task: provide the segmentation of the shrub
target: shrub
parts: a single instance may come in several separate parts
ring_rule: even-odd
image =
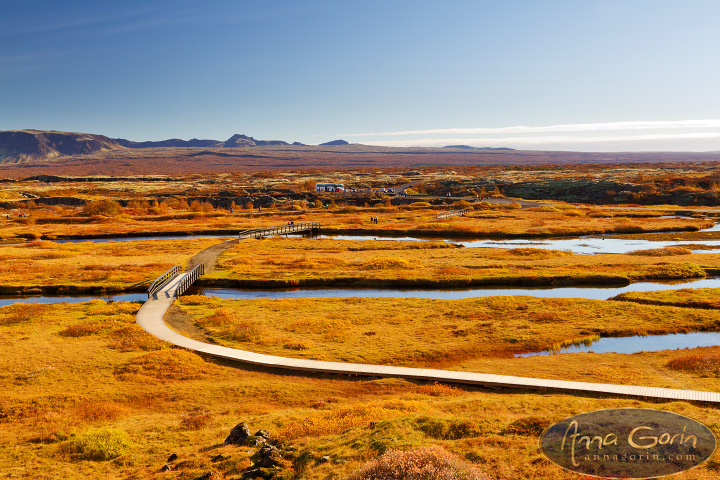
[[[83,208],[82,215],[86,216],[107,215],[105,216],[117,215],[119,212],[119,206],[117,202],[110,200],[106,199],[104,200],[91,202],[86,204]]]
[[[350,480],[489,480],[488,476],[481,472],[471,464],[437,446],[429,446],[409,451],[390,450],[377,459],[366,464],[350,476]]]
[[[201,410],[181,415],[181,428],[188,430],[198,430],[204,427],[209,424],[212,419],[212,414],[205,410]]]
[[[421,417],[416,422],[417,428],[429,437],[442,440],[455,440],[463,438],[480,436],[485,433],[480,425],[475,422],[465,420],[439,419],[427,417]]]
[[[133,323],[112,332],[110,335],[113,341],[109,346],[112,348],[123,351],[146,351],[163,349],[166,343],[149,334],[138,325]]]
[[[104,332],[111,328],[111,325],[103,321],[87,321],[78,324],[70,325],[59,333],[61,336],[76,337],[87,336]]]
[[[684,371],[706,375],[720,375],[720,355],[716,354],[696,354],[694,355],[688,355],[671,359],[666,365],[667,367],[675,370]]]
[[[0,325],[4,324],[8,325],[27,322],[36,318],[46,312],[48,305],[29,303],[30,304],[22,303],[15,303],[10,308],[4,311],[9,311],[9,314],[3,318],[0,318]]]
[[[135,358],[123,366],[117,369],[116,373],[123,378],[128,378],[134,376],[143,376],[163,380],[188,380],[206,377],[213,370],[212,365],[207,363],[199,355],[184,350],[174,349],[168,349],[149,353]]]
[[[114,420],[124,413],[125,411],[122,407],[112,402],[103,401],[83,400],[74,409],[75,415],[85,422],[89,422],[110,421]]]
[[[109,460],[120,456],[126,453],[130,446],[130,440],[125,432],[117,429],[97,429],[90,430],[77,436],[72,442],[72,447],[75,453],[82,459],[95,460]]]
[[[512,422],[501,432],[506,435],[510,434],[526,436],[534,436],[539,437],[547,426],[548,427],[550,423],[542,418],[534,417],[524,417],[516,420]]]

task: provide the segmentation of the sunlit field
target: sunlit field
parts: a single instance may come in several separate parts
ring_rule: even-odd
[[[283,455],[281,474],[286,478],[322,479],[331,475],[343,477],[390,448],[409,449],[436,444],[496,479],[578,479],[577,475],[565,473],[544,459],[537,450],[537,435],[549,424],[577,413],[604,408],[631,407],[660,408],[696,418],[719,434],[716,409],[682,402],[649,403],[639,400],[580,396],[513,390],[488,391],[483,389],[403,381],[316,375],[296,375],[219,362],[160,343],[135,325],[133,316],[140,304],[97,302],[40,306],[20,305],[0,307],[0,359],[4,388],[0,398],[0,436],[4,447],[0,468],[8,476],[38,478],[196,478],[211,471],[221,478],[237,478],[256,460],[257,447],[222,446],[224,439],[238,422],[247,422],[252,433],[265,428],[278,441],[296,449]],[[476,365],[488,371],[506,371],[515,362],[515,369],[545,373],[549,377],[648,383],[686,388],[717,389],[719,348],[631,355],[585,354],[519,359],[493,358]],[[717,476],[718,462],[714,460],[689,474],[672,478],[709,480]],[[712,372],[695,367],[697,360],[686,360],[687,355],[702,355],[715,362]],[[173,470],[160,472],[166,463]],[[167,462],[173,452],[179,459]],[[380,338],[368,337],[370,344]]]
[[[274,479],[347,479],[370,461],[398,464],[409,460],[395,450],[410,451],[471,469],[477,479],[580,479],[551,464],[538,452],[537,439],[545,427],[570,415],[604,408],[639,407],[667,409],[694,418],[720,434],[714,406],[520,390],[498,390],[387,379],[293,373],[216,360],[173,347],[150,336],[134,322],[139,303],[95,301],[82,304],[35,304],[27,300],[0,308],[0,361],[4,388],[0,396],[0,470],[10,477],[44,478],[195,479],[212,472],[214,478],[237,479],[261,462],[256,436],[243,446],[223,445],[232,427],[244,421],[252,434],[264,428],[280,450],[275,455]],[[224,238],[163,239],[163,235],[214,234],[230,238],[245,229],[302,222],[320,222],[322,234],[354,234],[423,237],[423,241],[348,240],[284,237],[242,240],[218,256],[215,270],[202,277],[197,284],[253,288],[304,287],[421,287],[623,285],[637,281],[703,278],[720,272],[716,253],[693,253],[693,240],[720,239],[720,232],[698,232],[712,226],[713,208],[673,216],[681,207],[574,205],[564,201],[522,206],[519,199],[506,199],[496,190],[476,188],[473,170],[450,173],[439,169],[414,187],[417,195],[445,192],[444,182],[457,180],[456,198],[437,205],[422,197],[399,204],[395,196],[374,194],[359,206],[340,196],[323,196],[311,201],[313,175],[246,174],[147,181],[102,182],[98,184],[19,182],[0,191],[2,229],[0,249],[3,295],[142,292],[153,279],[175,264],[185,268],[197,253],[222,242]],[[457,370],[541,378],[718,391],[720,347],[628,354],[586,353],[514,358],[515,354],[593,343],[598,338],[717,330],[720,325],[712,290],[688,290],[623,294],[612,300],[550,299],[505,296],[452,300],[378,298],[257,300],[224,300],[194,295],[182,296],[166,318],[171,327],[195,339],[285,357]],[[677,240],[680,246],[613,254],[583,255],[535,246],[501,249],[461,247],[454,240],[477,238],[543,238],[588,234],[642,235],[633,238]],[[249,199],[265,195],[264,189],[284,192],[267,206],[217,201],[252,188]],[[387,171],[370,182],[362,175],[346,179],[360,187],[411,181],[410,175]],[[709,463],[677,479],[715,479],[720,468],[716,455]],[[57,243],[58,238],[150,236],[147,240]],[[39,198],[78,197],[84,205],[43,205]],[[496,178],[528,179],[540,173],[494,170]],[[437,219],[438,212],[470,207],[468,216]],[[589,166],[586,174],[601,174]]]

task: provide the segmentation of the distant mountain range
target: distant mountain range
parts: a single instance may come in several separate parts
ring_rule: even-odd
[[[225,141],[204,139],[193,139],[189,140],[175,139],[138,142],[120,138],[112,139],[102,135],[82,133],[51,131],[28,130],[0,131],[0,163],[19,163],[36,160],[47,160],[62,156],[90,154],[106,151],[127,148],[135,149],[154,148],[182,148],[186,147],[211,148],[254,147],[260,146],[291,145],[287,142],[276,140],[257,140],[249,136],[238,134],[234,135]],[[305,146],[299,142],[293,142],[293,146]],[[329,142],[328,145],[334,145],[339,143]],[[338,139],[338,142],[348,143]]]
[[[240,134],[236,134],[224,141],[208,139],[171,139],[159,141],[146,141],[140,142],[118,138],[112,139],[102,135],[82,133],[30,130],[0,131],[0,164],[22,163],[41,160],[50,160],[56,157],[93,154],[101,152],[125,149],[176,148],[201,148],[205,149],[262,147],[267,146],[292,146],[309,147],[299,142],[290,143],[278,140],[257,140],[252,137]],[[508,148],[473,147],[465,145],[453,145],[444,148],[470,150],[513,150]],[[351,145],[347,141],[339,139],[320,144],[325,147],[344,146]],[[353,144],[357,148],[363,148],[363,145]],[[338,153],[347,149],[338,149]]]
[[[442,148],[449,148],[469,150],[492,150],[509,151],[516,150],[511,148],[505,147],[474,147],[466,145],[449,145]]]

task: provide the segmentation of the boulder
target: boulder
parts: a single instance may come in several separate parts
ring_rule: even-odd
[[[250,435],[250,431],[248,425],[245,423],[238,423],[231,431],[229,436],[225,440],[224,445],[242,445],[246,442]]]

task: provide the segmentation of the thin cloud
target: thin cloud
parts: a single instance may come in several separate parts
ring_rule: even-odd
[[[651,142],[689,140],[704,140],[720,138],[720,132],[695,132],[682,134],[655,134],[624,136],[574,136],[570,135],[556,136],[535,136],[504,138],[485,137],[481,138],[429,138],[410,140],[373,141],[363,142],[369,145],[404,147],[432,147],[463,144],[478,146],[502,146],[506,147],[517,146],[527,146],[573,144],[591,144],[633,142]]]
[[[347,137],[392,136],[427,135],[464,134],[515,134],[538,133],[574,132],[645,130],[687,129],[692,128],[720,128],[720,119],[707,119],[703,120],[653,121],[613,122],[576,124],[566,124],[547,126],[519,126],[488,128],[481,127],[477,128],[460,128],[417,130],[390,132],[361,133],[345,134],[340,136]]]

